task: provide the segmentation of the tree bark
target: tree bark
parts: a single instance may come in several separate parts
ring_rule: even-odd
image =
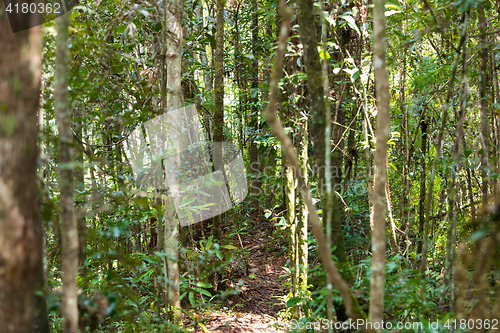
[[[34,312],[35,300],[35,283],[37,272],[42,264],[42,225],[40,221],[37,199],[36,169],[37,159],[37,111],[39,107],[40,85],[42,68],[41,59],[41,25],[13,34],[5,13],[0,19],[0,44],[2,48],[0,55],[0,300],[0,325],[2,332],[8,333],[21,332],[36,332]]]
[[[304,199],[304,195],[298,188],[299,201],[298,205],[297,230],[298,262],[297,285],[298,289],[304,291],[307,289],[307,278],[308,256],[308,246],[307,242],[308,234],[308,210]],[[307,168],[308,162],[308,136],[307,121],[305,120],[299,131],[299,154],[300,172],[304,178],[304,183],[307,184],[308,180],[308,172]]]
[[[427,163],[426,163],[428,139],[427,141],[427,133],[428,123],[423,119],[420,126],[422,136],[421,139],[421,149],[422,153],[421,162],[421,170],[422,168],[421,177],[420,189],[419,206],[419,226],[418,231],[417,250],[417,254],[422,253],[423,238],[423,234],[425,221],[425,205],[426,185],[427,173],[426,169]]]
[[[78,329],[77,282],[79,259],[79,244],[77,223],[73,203],[74,205],[73,169],[72,165],[73,161],[72,147],[73,135],[71,129],[68,82],[69,78],[69,50],[68,46],[69,30],[69,14],[65,14],[56,19],[57,34],[56,45],[55,90],[55,112],[57,120],[59,135],[59,165],[60,211],[62,242],[63,291],[61,311],[64,322],[64,332],[69,333],[76,333]]]
[[[85,202],[85,198],[81,196],[85,189],[84,174],[84,164],[83,151],[80,149],[75,149],[75,161],[77,162],[77,166],[74,171],[74,183],[78,194],[76,200],[78,210],[83,209]],[[85,216],[77,211],[77,215],[81,215],[77,219],[79,242],[79,260],[80,266],[84,264],[86,257],[86,242],[87,228]],[[82,120],[83,114],[79,105],[74,112],[73,132],[77,141],[82,142],[84,123]],[[82,270],[81,275],[86,273]]]
[[[481,61],[480,66],[480,82],[479,86],[480,98],[481,139],[482,147],[481,164],[482,186],[482,211],[486,212],[488,200],[488,186],[490,170],[489,169],[489,159],[488,155],[489,145],[489,130],[488,111],[487,86],[489,84],[487,77],[488,53],[489,48],[488,48],[486,40],[486,35],[482,34],[480,36]],[[478,2],[478,11],[479,31],[486,32],[487,29],[483,2]]]
[[[375,170],[374,187],[373,187],[374,223],[372,234],[372,270],[370,288],[370,306],[369,317],[371,321],[382,323],[384,311],[385,260],[385,252],[386,246],[385,233],[386,203],[385,190],[387,178],[387,147],[390,111],[390,103],[389,84],[386,66],[385,10],[385,0],[375,0],[373,16],[374,24],[373,40],[374,68],[377,103],[376,151],[374,156]]]
[[[326,112],[323,92],[322,69],[317,48],[316,26],[313,8],[313,0],[297,0],[298,11],[297,16],[299,23],[300,38],[302,42],[304,54],[304,60],[307,77],[307,83],[310,102],[311,118],[311,129],[312,139],[314,146],[314,157],[318,172],[318,186],[323,196],[326,188],[325,173],[325,142]],[[326,216],[326,211],[323,215]]]
[[[296,209],[295,204],[296,200],[295,185],[296,182],[293,170],[285,157],[285,187],[286,199],[285,203],[286,207],[286,213],[287,223],[289,227],[290,239],[289,237],[290,251],[290,255],[289,257],[291,265],[290,269],[291,271],[292,294],[295,298],[297,291],[297,276],[298,272],[297,269],[298,253],[297,224],[296,215],[295,213]]]
[[[326,170],[325,157],[326,149],[330,147],[325,147],[326,111],[327,109],[325,104],[322,68],[317,48],[316,27],[312,0],[297,0],[298,11],[297,16],[299,24],[299,30],[304,52],[304,60],[306,71],[311,114],[311,131],[314,148],[314,157],[318,172],[318,185],[322,198],[323,216],[325,217],[332,213],[332,237],[336,246],[335,254],[341,263],[347,263],[345,256],[345,243],[340,220],[340,210],[337,196],[333,195],[331,209],[327,206],[326,185],[326,172],[331,172],[331,170]],[[344,278],[349,281],[350,272],[347,267],[342,267],[341,272]],[[326,227],[326,218],[322,222]],[[327,212],[329,208],[332,212]]]
[[[180,282],[178,262],[179,256],[178,250],[179,240],[179,221],[176,214],[173,200],[171,196],[167,196],[164,200],[164,204],[165,210],[164,215],[163,248],[166,255],[165,260],[166,276],[170,283],[164,285],[168,306],[167,319],[176,324],[182,323],[182,315],[180,309]],[[164,25],[169,27],[169,33],[166,39],[166,55],[168,58],[168,75],[166,81],[166,112],[176,110],[182,106],[182,91],[181,86],[182,66],[182,44],[183,40],[182,27],[183,0],[175,0],[164,7],[167,11],[165,18],[168,23]]]
[[[468,84],[467,69],[467,49],[465,45],[462,57],[462,76],[461,97],[459,110],[456,121],[456,141],[454,145],[454,169],[452,173],[452,182],[449,190],[448,199],[449,211],[446,248],[445,265],[443,280],[444,287],[441,294],[440,305],[445,307],[445,296],[450,290],[450,286],[452,279],[452,274],[454,258],[456,233],[458,202],[456,198],[459,188],[459,177],[455,176],[460,173],[461,167],[461,154],[460,143],[465,141],[464,134],[464,126],[465,114],[467,107]],[[452,311],[452,304],[449,304],[448,311]]]
[[[257,139],[259,136],[259,116],[258,107],[259,95],[258,91],[259,85],[259,64],[258,60],[259,54],[259,39],[258,34],[259,30],[258,11],[258,4],[257,0],[252,0],[252,24],[251,29],[252,33],[252,54],[253,56],[250,75],[251,85],[250,96],[251,112],[249,116],[249,128],[250,132],[249,139],[249,160],[252,172],[258,173],[251,178],[251,188],[252,200],[251,207],[259,213],[259,200],[261,189],[261,182],[260,177],[262,168],[259,157]]]
[[[224,135],[223,131],[224,123],[224,85],[223,76],[224,54],[224,0],[216,0],[217,5],[216,14],[216,46],[214,60],[215,73],[214,76],[214,117],[213,121],[214,127],[214,143],[218,142],[221,143],[224,141]],[[222,228],[221,224],[222,220],[222,215],[218,215],[213,218],[213,232],[215,240],[219,243],[222,239]],[[222,166],[222,150],[218,149],[220,145],[214,145],[214,166]]]

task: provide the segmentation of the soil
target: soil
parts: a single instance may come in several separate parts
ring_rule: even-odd
[[[231,276],[230,280],[236,281],[243,280],[239,295],[234,295],[225,300],[222,307],[231,308],[231,311],[210,311],[199,316],[207,332],[285,332],[288,325],[284,320],[278,318],[278,312],[284,308],[283,301],[279,298],[286,295],[288,291],[285,285],[286,279],[283,267],[286,263],[286,259],[284,255],[277,256],[273,253],[268,253],[266,246],[269,231],[262,227],[253,229],[252,233],[241,239],[244,248],[248,250],[248,256],[246,260],[246,272],[241,271],[241,277]],[[195,332],[205,332],[200,325],[196,325]]]

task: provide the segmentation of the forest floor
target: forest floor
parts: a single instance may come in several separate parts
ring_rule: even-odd
[[[209,311],[199,316],[208,332],[227,332],[231,333],[242,332],[285,332],[288,324],[285,320],[278,318],[278,314],[284,307],[280,298],[286,295],[288,291],[284,284],[286,280],[286,271],[282,268],[286,263],[286,258],[284,254],[277,256],[272,249],[269,249],[269,231],[263,224],[251,230],[246,236],[240,238],[249,255],[245,258],[249,274],[241,276],[242,284],[239,295],[234,295],[225,300],[220,309],[230,309],[229,310]],[[195,332],[203,332],[201,326],[197,325]]]

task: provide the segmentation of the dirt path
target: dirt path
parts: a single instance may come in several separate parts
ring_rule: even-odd
[[[285,272],[282,267],[287,263],[284,255],[277,257],[272,253],[266,253],[266,242],[268,238],[267,231],[259,228],[253,231],[250,237],[242,238],[243,246],[250,251],[247,260],[249,267],[249,276],[241,276],[243,283],[240,294],[230,297],[227,301],[227,306],[234,309],[235,313],[211,312],[201,317],[206,320],[204,324],[208,332],[286,332],[287,323],[277,318],[278,312],[284,308],[280,301],[277,297],[287,295],[287,288],[283,285],[286,281]],[[198,331],[203,332],[200,326]]]

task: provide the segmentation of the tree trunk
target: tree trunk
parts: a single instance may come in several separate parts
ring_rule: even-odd
[[[249,128],[250,132],[249,139],[249,161],[252,172],[256,173],[251,180],[251,190],[252,200],[251,207],[259,213],[259,200],[261,189],[261,179],[260,181],[262,166],[261,168],[258,150],[257,138],[259,137],[259,111],[258,107],[259,95],[258,91],[259,83],[259,64],[258,60],[259,54],[259,39],[258,35],[259,29],[258,14],[258,4],[257,0],[253,0],[252,3],[253,8],[252,21],[252,52],[253,58],[251,66],[251,71],[250,75],[251,79],[251,89],[250,94],[251,112],[249,116]]]
[[[42,259],[38,263],[35,285],[35,330],[39,333],[50,333],[48,314],[48,307],[46,295],[47,287],[47,272],[45,263],[47,259],[46,256],[46,229],[42,226]],[[43,133],[44,129],[44,112],[43,108],[44,96],[44,83],[42,78],[41,82],[40,93],[40,106],[38,109],[38,130]],[[40,181],[44,182],[44,170],[43,165],[39,165],[38,176]],[[39,160],[44,156],[43,141],[42,139],[39,145]],[[45,40],[44,45],[45,47]]]
[[[299,201],[298,205],[297,230],[298,262],[297,283],[298,290],[305,291],[307,288],[307,278],[308,256],[308,246],[307,242],[308,234],[308,210],[304,199],[304,195],[300,189],[298,189]],[[308,134],[307,121],[305,120],[299,131],[299,154],[300,172],[303,176],[306,185],[308,181],[308,172],[307,168],[308,162]]]
[[[215,72],[214,79],[214,117],[213,121],[214,127],[214,143],[218,142],[220,145],[214,145],[214,166],[222,166],[222,143],[224,140],[224,135],[223,131],[224,125],[224,82],[223,78],[224,52],[224,0],[216,0],[217,4],[216,21],[216,45],[214,61]],[[222,215],[218,215],[213,218],[213,232],[216,243],[222,241]]]
[[[74,171],[74,183],[78,194],[76,198],[77,215],[83,215],[77,218],[79,245],[79,261],[80,265],[83,265],[86,258],[86,240],[87,228],[85,216],[77,211],[83,209],[85,203],[85,199],[83,193],[85,189],[84,176],[84,166],[83,151],[80,149],[75,149],[75,162],[77,162],[77,167]],[[79,105],[75,110],[74,115],[75,120],[73,123],[73,131],[75,135],[75,139],[80,142],[82,142],[82,138],[84,123],[82,120],[83,115]],[[81,274],[86,273],[82,271]]]
[[[41,70],[41,25],[13,34],[5,13],[0,19],[0,44],[2,48],[0,55],[0,300],[0,325],[2,332],[8,333],[21,332],[36,332],[34,315],[36,280],[37,272],[42,264],[42,225],[39,218],[39,210],[36,195],[37,191],[36,176],[37,152],[36,140],[37,136],[37,112],[39,105]]]
[[[297,291],[297,276],[298,272],[297,268],[298,254],[297,223],[295,209],[296,209],[295,204],[296,200],[295,185],[296,182],[293,170],[285,157],[285,187],[286,199],[285,203],[286,207],[286,217],[290,235],[289,241],[290,247],[290,256],[289,256],[291,267],[290,266],[292,281],[292,294],[295,298]]]
[[[71,126],[68,83],[69,77],[69,53],[68,42],[69,14],[58,17],[56,21],[57,34],[56,47],[55,90],[55,112],[57,119],[59,135],[59,165],[60,211],[62,242],[63,293],[61,311],[64,322],[64,332],[69,333],[76,333],[78,329],[77,284],[79,257],[78,227],[74,210],[73,175],[73,168],[72,143],[73,137]]]
[[[173,200],[171,196],[167,196],[164,201],[165,210],[164,215],[163,248],[166,255],[165,260],[165,266],[166,276],[169,282],[164,285],[167,300],[169,308],[166,315],[169,320],[176,324],[182,323],[182,315],[180,311],[180,291],[179,286],[180,282],[178,262],[179,255],[178,251],[179,239],[179,221],[176,215]],[[182,91],[181,86],[182,66],[182,44],[183,40],[182,29],[183,0],[177,0],[168,4],[165,8],[169,13],[164,16],[170,27],[168,37],[166,37],[166,54],[168,57],[168,75],[166,81],[166,112],[176,110],[182,106]]]
[[[488,155],[489,145],[489,131],[488,110],[487,87],[490,83],[488,82],[487,75],[488,53],[489,47],[487,46],[486,35],[482,34],[481,33],[480,38],[481,61],[480,66],[480,82],[479,86],[481,111],[480,115],[481,123],[481,140],[483,152],[481,158],[482,191],[482,210],[485,214],[488,201],[488,184],[490,171],[489,168],[489,159]],[[479,31],[486,32],[486,22],[483,3],[481,1],[478,5],[478,11]]]
[[[345,161],[345,168],[344,189],[346,192],[349,188],[351,181],[351,176],[353,173],[353,167],[356,162],[358,157],[358,153],[356,145],[355,134],[356,133],[354,130],[350,130],[348,135],[347,144],[347,158]],[[353,107],[351,110],[351,114],[349,126],[350,128],[355,129],[357,125],[357,110]]]
[[[318,172],[318,186],[323,196],[325,193],[325,137],[326,119],[324,95],[323,94],[322,69],[318,52],[317,47],[316,26],[313,8],[313,0],[297,0],[298,11],[297,16],[299,23],[299,30],[304,52],[304,60],[307,77],[307,83],[310,102],[311,118],[311,131],[314,148],[314,157]],[[326,217],[326,211],[322,214]]]
[[[445,306],[445,295],[450,292],[450,286],[452,279],[452,275],[455,247],[455,242],[454,242],[456,231],[458,202],[456,198],[459,188],[459,183],[460,179],[456,175],[460,174],[461,166],[461,152],[460,145],[464,140],[464,126],[465,114],[467,107],[468,84],[467,69],[467,51],[466,46],[464,46],[462,62],[462,77],[461,98],[459,110],[456,121],[456,137],[457,139],[454,145],[454,169],[452,173],[452,182],[449,190],[448,201],[449,209],[447,235],[445,265],[443,281],[444,287],[441,294],[440,305]],[[451,303],[447,311],[452,311]]]
[[[423,232],[424,228],[425,218],[425,205],[426,185],[426,181],[427,175],[426,168],[427,144],[427,129],[428,125],[426,121],[423,119],[420,126],[422,135],[421,140],[421,149],[422,153],[421,162],[421,170],[422,168],[421,177],[420,191],[419,204],[419,221],[417,247],[417,254],[422,253]]]
[[[374,68],[377,103],[376,149],[374,157],[375,169],[375,173],[373,193],[374,217],[374,225],[372,233],[372,270],[370,288],[370,306],[369,317],[372,322],[383,322],[384,306],[385,262],[385,250],[386,246],[385,233],[386,204],[385,191],[387,176],[387,147],[390,111],[390,104],[389,84],[386,65],[385,12],[385,0],[375,0],[373,17],[374,23],[373,49],[374,57]]]
[[[298,12],[299,30],[304,52],[304,60],[306,71],[311,114],[311,131],[314,148],[314,157],[318,172],[318,185],[322,198],[323,216],[328,216],[326,201],[326,173],[331,171],[326,169],[325,160],[325,153],[326,107],[324,97],[324,90],[322,76],[322,68],[317,48],[316,27],[314,16],[312,0],[297,0]],[[332,232],[332,237],[335,241],[336,249],[335,253],[340,262],[346,263],[347,261],[342,259],[345,255],[345,246],[341,223],[339,228],[340,217],[340,213],[337,196],[333,196],[331,208],[334,236]],[[348,269],[341,269],[344,279],[349,280],[350,275]],[[326,219],[322,222],[326,225]]]

